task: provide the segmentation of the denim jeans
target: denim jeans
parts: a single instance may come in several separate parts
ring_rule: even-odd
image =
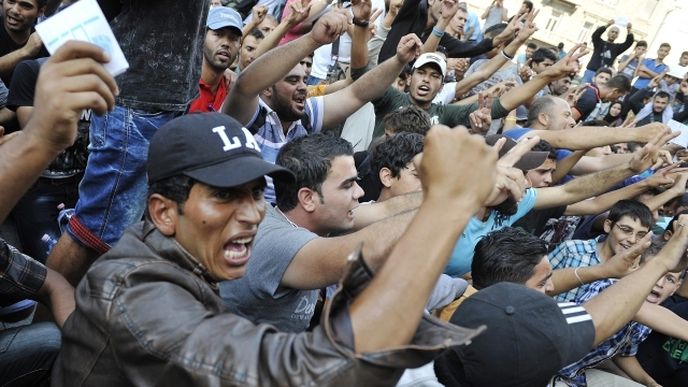
[[[49,386],[50,371],[60,349],[61,339],[61,332],[55,324],[47,322],[42,322],[0,331],[0,386],[14,387],[25,386]]]
[[[178,115],[178,112],[146,112],[116,105],[114,110],[103,116],[93,116],[90,129],[89,157],[85,173],[79,186],[79,199],[75,208],[75,215],[71,219],[66,231],[76,240],[100,253],[104,253],[118,240],[129,225],[141,220],[146,204],[147,185],[146,168],[149,141],[158,128]]]

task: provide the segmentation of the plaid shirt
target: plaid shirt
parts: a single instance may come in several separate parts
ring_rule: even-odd
[[[647,338],[652,331],[650,328],[635,321],[631,321],[607,340],[601,343],[579,361],[568,366],[559,371],[557,379],[565,383],[569,386],[582,387],[587,386],[585,371],[617,355],[626,356],[633,356],[637,354],[639,344]],[[606,279],[594,282],[589,285],[589,290],[574,301],[581,305],[595,296],[614,283],[616,279]]]
[[[31,258],[23,254],[0,238],[0,295],[2,295],[2,304],[7,305],[28,298],[32,298],[42,286],[45,280],[47,273],[45,266]]]
[[[588,240],[572,240],[559,244],[548,256],[553,270],[572,267],[583,267],[596,265],[601,262],[597,252],[597,244],[603,240],[605,236],[600,236],[596,238]],[[586,284],[556,296],[555,300],[559,302],[569,302],[574,301],[583,295],[589,288],[591,284]]]
[[[287,128],[286,133],[276,112],[269,107],[260,97],[259,104],[253,117],[246,127],[250,127],[258,117],[262,108],[266,111],[265,122],[257,131],[254,136],[261,149],[261,153],[264,160],[275,163],[279,150],[288,142],[292,140],[309,134],[301,120],[294,121],[289,128]],[[319,132],[322,128],[324,113],[324,101],[323,97],[313,97],[307,99],[304,108],[304,119],[309,119],[313,133]],[[271,178],[266,177],[268,185],[265,191],[265,199],[269,202],[275,202],[276,199],[274,190],[274,186]]]

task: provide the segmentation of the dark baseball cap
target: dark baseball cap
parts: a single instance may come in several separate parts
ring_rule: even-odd
[[[526,171],[534,169],[542,165],[549,155],[549,152],[541,151],[530,151],[521,157],[521,158],[514,166],[514,167],[523,171]],[[506,141],[499,153],[500,158],[510,151],[513,147],[517,145],[517,142],[507,136],[501,135],[489,135],[485,137],[487,144],[492,146],[500,139],[505,137]]]
[[[592,319],[582,306],[571,303],[558,303],[544,294],[519,284],[502,282],[481,290],[464,301],[451,318],[450,322],[468,328],[487,325],[487,331],[473,339],[469,346],[452,347],[435,361],[435,368],[439,381],[447,386],[534,387],[545,386],[558,370],[581,359],[593,348],[595,331]]]
[[[213,112],[185,115],[170,121],[157,130],[150,143],[147,168],[149,184],[176,175],[185,175],[208,185],[225,188],[241,185],[266,175],[279,180],[294,181],[294,175],[287,169],[273,164],[262,159],[259,147],[252,134],[237,121],[226,114]]]

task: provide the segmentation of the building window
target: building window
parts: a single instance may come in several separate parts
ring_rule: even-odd
[[[554,32],[556,27],[557,26],[562,15],[561,11],[553,10],[551,15],[546,25],[545,29],[551,32]]]
[[[576,41],[581,42],[583,42],[587,41],[590,35],[590,32],[593,26],[593,23],[589,22],[585,22],[583,27],[579,33],[578,37]]]

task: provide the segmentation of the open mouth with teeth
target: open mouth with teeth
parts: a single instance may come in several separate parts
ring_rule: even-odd
[[[306,97],[304,94],[303,96],[299,95],[299,96],[293,98],[294,103],[296,104],[299,109],[303,110],[303,109],[305,106]]]
[[[244,238],[238,238],[230,241],[224,245],[223,249],[225,262],[232,266],[242,266],[246,264],[251,254],[251,246],[253,241],[253,237],[246,237]]]
[[[430,92],[430,88],[426,85],[419,85],[417,89],[417,94],[420,96],[424,96],[429,94]]]

